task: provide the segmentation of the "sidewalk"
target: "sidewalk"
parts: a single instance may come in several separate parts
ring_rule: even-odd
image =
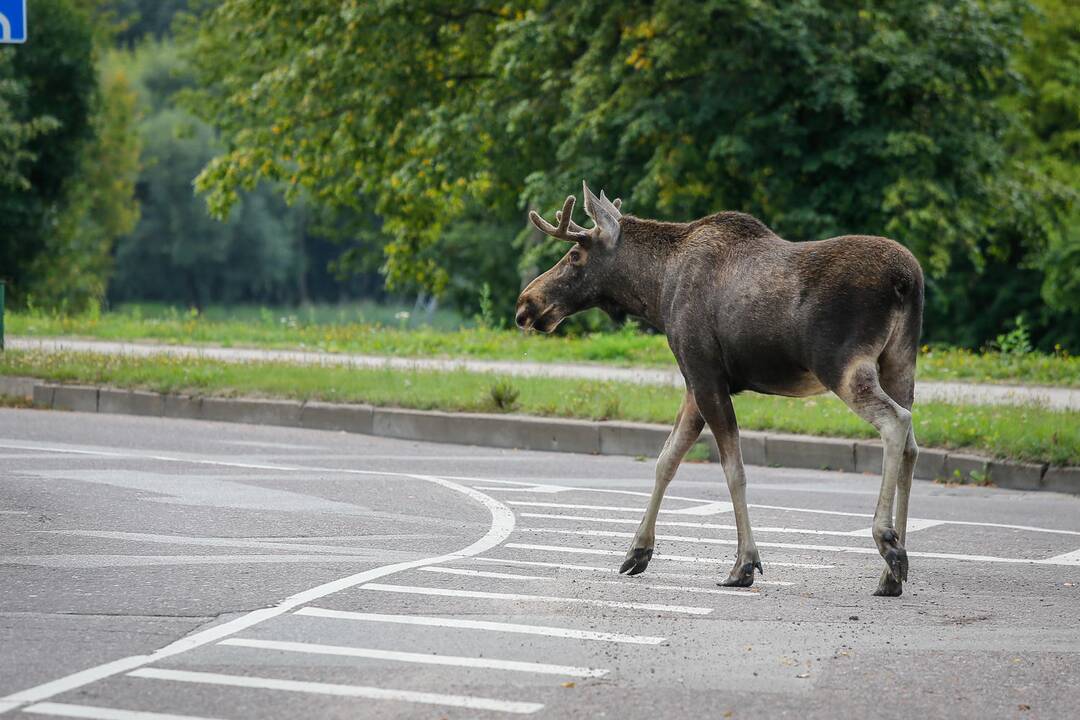
[[[408,358],[302,351],[188,346],[81,340],[62,338],[36,338],[8,337],[7,348],[20,350],[71,351],[129,355],[145,357],[159,355],[200,357],[229,362],[253,361],[411,370],[460,371],[518,376],[587,379],[682,387],[683,381],[677,370],[607,366],[590,364],[548,363],[462,359]],[[1033,386],[1012,386],[956,382],[920,381],[916,387],[916,402],[938,401],[957,404],[1006,405],[1033,404],[1056,410],[1080,410],[1080,389]]]

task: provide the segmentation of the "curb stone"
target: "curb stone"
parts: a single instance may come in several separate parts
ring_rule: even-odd
[[[782,434],[769,434],[765,441],[765,456],[768,465],[797,468],[838,470],[849,472],[855,472],[855,442],[851,440],[828,438],[811,438],[803,436]]]
[[[402,439],[532,450],[655,457],[670,432],[670,427],[656,424],[620,422],[601,422],[528,416],[428,411],[355,405],[248,398],[201,397],[49,383],[30,378],[0,377],[0,394],[30,399],[37,408],[274,425],[350,432]],[[746,431],[741,433],[741,448],[746,464],[879,473],[883,449],[877,442]],[[999,488],[1053,491],[1080,495],[1080,467],[1050,467],[1044,464],[1014,463],[968,454],[921,448],[915,474],[918,479],[947,479],[957,470],[965,479],[978,472]],[[709,432],[702,435],[715,461],[717,454],[716,445]]]

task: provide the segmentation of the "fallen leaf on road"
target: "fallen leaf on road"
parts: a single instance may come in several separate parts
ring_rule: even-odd
[[[572,681],[569,681],[562,683],[562,687],[567,688],[572,688],[576,687],[576,683]]]

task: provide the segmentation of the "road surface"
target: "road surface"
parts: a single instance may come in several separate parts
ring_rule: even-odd
[[[35,349],[50,352],[71,351],[142,356],[193,356],[228,362],[283,362],[306,365],[321,365],[430,371],[461,371],[529,377],[550,377],[624,382],[683,387],[684,381],[677,369],[622,367],[600,364],[429,358],[409,358],[327,352],[134,343],[66,338],[33,338],[13,337],[8,340],[8,348],[23,350]],[[1056,410],[1080,410],[1080,389],[1030,385],[1005,385],[936,381],[919,381],[916,386],[917,402],[934,401],[983,405],[1037,405]]]
[[[719,466],[693,463],[682,467],[660,518],[658,554],[646,574],[630,579],[615,573],[651,486],[652,465],[627,458],[522,452],[418,443],[318,431],[26,410],[0,410],[0,708],[6,718],[81,717],[127,720],[187,717],[232,720],[290,718],[607,718],[1074,717],[1080,698],[1080,497],[915,483],[912,502],[911,577],[900,600],[871,597],[882,566],[868,534],[878,479],[866,475],[750,467],[749,500],[767,576],[748,591],[716,587],[732,561],[735,533]]]

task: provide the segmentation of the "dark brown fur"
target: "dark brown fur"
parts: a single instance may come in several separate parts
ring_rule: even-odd
[[[921,268],[909,251],[890,239],[872,236],[843,236],[820,241],[792,243],[781,238],[753,216],[724,211],[689,223],[665,223],[619,214],[618,207],[586,190],[586,210],[598,225],[588,232],[568,221],[574,203],[569,198],[563,212],[568,219],[557,229],[535,218],[536,225],[549,234],[577,242],[566,256],[522,291],[518,304],[517,324],[551,332],[565,316],[592,306],[639,316],[665,334],[688,386],[687,399],[668,445],[678,449],[707,422],[718,442],[733,496],[741,494],[742,463],[738,451],[738,431],[729,395],[748,390],[774,395],[803,396],[831,390],[881,431],[888,449],[874,536],[889,566],[878,593],[899,595],[901,575],[906,575],[906,556],[901,545],[905,530],[893,531],[892,495],[898,486],[902,497],[897,516],[906,522],[907,496],[916,449],[910,421],[914,390],[914,367],[921,330],[924,283]],[[747,519],[740,523],[740,553],[728,584],[750,584],[757,558]],[[648,513],[638,534],[651,542]],[[636,540],[627,559],[650,549]],[[658,471],[659,498],[668,482]],[[648,561],[629,567],[640,573]]]

